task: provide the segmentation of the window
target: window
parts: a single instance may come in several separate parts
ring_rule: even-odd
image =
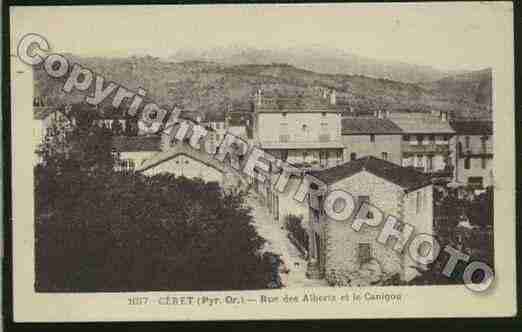
[[[471,137],[467,136],[465,138],[465,143],[466,149],[469,149],[470,147],[470,138]]]
[[[469,168],[470,170],[470,159],[471,158],[467,157],[464,162],[464,168],[468,170]]]
[[[358,259],[360,264],[364,264],[369,262],[372,258],[371,251],[371,245],[368,243],[359,243],[358,248]]]
[[[285,113],[284,111],[282,114],[283,117],[286,117],[287,115],[286,111]]]
[[[304,124],[302,126],[302,130],[306,132],[308,127],[306,126],[308,125]]]
[[[417,135],[417,140],[419,144],[422,144],[424,137],[423,135]]]
[[[338,163],[342,163],[343,159],[343,152],[342,150],[338,150],[337,153],[337,161]]]
[[[422,200],[421,193],[422,192],[418,191],[416,197],[416,212],[417,214],[421,212],[420,211],[422,207]]]
[[[468,185],[481,188],[483,187],[483,177],[469,177],[468,180]]]
[[[326,116],[326,112],[322,112],[322,116],[325,117]]]
[[[358,207],[359,207],[357,211],[358,215],[363,215],[368,219],[373,219],[373,214],[368,208],[370,200],[369,201],[369,196],[365,195],[362,195],[357,197]],[[363,204],[366,203],[368,204],[364,205],[364,210],[360,210],[363,208]]]
[[[306,159],[308,156],[308,152],[307,151],[303,151],[302,156],[303,154],[303,162],[307,160]]]
[[[321,130],[326,131],[328,130],[328,123],[326,122],[321,122]]]
[[[429,142],[435,143],[435,135],[429,135]]]
[[[481,137],[482,149],[484,151],[486,151],[486,143],[488,139],[488,136],[483,136]]]
[[[410,136],[408,135],[404,135],[403,137],[403,141],[410,141]]]
[[[416,156],[416,162],[417,160],[416,167],[424,167],[423,160],[423,155],[420,154]]]
[[[487,158],[483,157],[481,159],[481,165],[482,169],[485,169],[486,167],[486,159]]]
[[[356,153],[351,153],[350,155],[350,159],[351,161],[356,160],[357,156],[356,158]]]
[[[427,171],[430,172],[433,170],[433,156],[427,156]]]
[[[320,166],[322,167],[326,167],[328,159],[328,151],[324,150],[322,150],[319,152]]]
[[[283,161],[287,161],[288,155],[288,150],[281,150],[281,158]]]
[[[388,153],[386,152],[382,152],[381,156],[382,154],[382,159],[387,161],[388,159]]]
[[[372,134],[370,136],[370,142],[374,143],[375,141],[375,136],[376,135]]]

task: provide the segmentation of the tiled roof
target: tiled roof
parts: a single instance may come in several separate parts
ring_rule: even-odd
[[[395,123],[403,132],[408,133],[429,134],[427,133],[453,134],[454,131],[447,121],[443,121],[437,116],[425,113],[392,113],[388,118]]]
[[[129,137],[125,136],[117,136],[112,138],[112,146],[116,151],[121,152],[152,152],[161,150],[161,136],[133,136]]]
[[[493,121],[455,121],[450,123],[452,127],[458,135],[493,135]]]
[[[185,155],[197,160],[206,165],[212,167],[217,170],[224,173],[226,170],[225,164],[215,159],[210,155],[203,151],[197,150],[191,147],[185,143],[177,143],[166,150],[159,152],[151,157],[151,158],[144,161],[142,165],[140,165],[137,171],[144,171],[148,169],[152,168],[162,163],[174,158],[179,155]]]
[[[340,149],[344,148],[343,142],[335,141],[326,141],[324,142],[315,141],[311,142],[260,142],[261,148],[266,149],[324,149],[331,148]]]
[[[401,134],[402,132],[401,128],[394,123],[388,119],[381,119],[373,117],[346,117],[342,119],[342,134],[345,135],[370,134]]]
[[[336,105],[332,105],[326,100],[321,98],[295,97],[268,97],[262,96],[262,101],[260,105],[256,104],[255,109],[256,112],[271,112],[275,113],[286,112],[339,112],[346,110],[346,106]]]
[[[312,172],[311,174],[327,184],[332,184],[346,178],[365,170],[375,175],[399,186],[407,190],[414,190],[425,186],[431,183],[429,176],[410,168],[402,167],[393,163],[370,156],[362,158],[339,165],[335,167],[320,171]]]

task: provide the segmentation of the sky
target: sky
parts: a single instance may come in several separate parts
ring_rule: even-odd
[[[369,4],[273,5],[167,6],[107,6],[85,7],[75,6],[51,7],[11,7],[12,50],[23,35],[30,32],[39,33],[47,38],[55,52],[68,52],[84,55],[128,56],[134,54],[148,54],[165,58],[179,50],[204,49],[234,45],[269,49],[316,46],[338,49],[362,56],[383,60],[391,60],[430,66],[445,70],[472,70],[490,67],[499,50],[504,50],[512,35],[500,32],[512,32],[512,9],[509,3],[477,3]]]

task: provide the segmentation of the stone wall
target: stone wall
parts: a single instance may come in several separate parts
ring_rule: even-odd
[[[401,165],[402,155],[401,147],[402,135],[374,135],[374,142],[372,142],[369,134],[365,135],[343,135],[342,140],[344,147],[344,160],[349,162],[351,153],[355,153],[357,158],[360,158],[366,156],[373,156],[377,158],[383,159],[383,152],[387,152],[387,160],[396,164]]]
[[[380,264],[383,275],[403,274],[403,257],[390,248],[395,243],[391,240],[387,247],[380,244],[377,240],[381,227],[373,228],[365,226],[357,233],[351,226],[352,220],[342,221],[332,220],[323,215],[322,227],[321,240],[324,254],[323,265],[326,280],[336,280],[340,278],[356,279],[361,266],[358,252],[360,243],[368,243],[371,247],[371,256]],[[399,203],[402,198],[403,191],[400,187],[363,170],[358,174],[348,178],[333,185],[330,189],[341,189],[351,194],[356,198],[360,196],[369,196],[370,203],[380,208],[386,214],[391,214],[395,216],[402,214],[401,208]]]

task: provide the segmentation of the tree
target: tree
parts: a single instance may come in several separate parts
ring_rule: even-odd
[[[245,207],[243,193],[225,193],[218,184],[161,174],[150,178],[138,173],[120,173],[113,170],[110,152],[110,137],[96,125],[86,126],[87,120],[82,127],[76,128],[66,142],[70,153],[62,154],[44,150],[44,155],[53,157],[54,167],[47,161],[35,167],[35,233],[36,290],[45,292],[199,290],[259,289],[268,287],[273,277],[270,256],[259,253],[265,241],[256,232],[249,208]]]

